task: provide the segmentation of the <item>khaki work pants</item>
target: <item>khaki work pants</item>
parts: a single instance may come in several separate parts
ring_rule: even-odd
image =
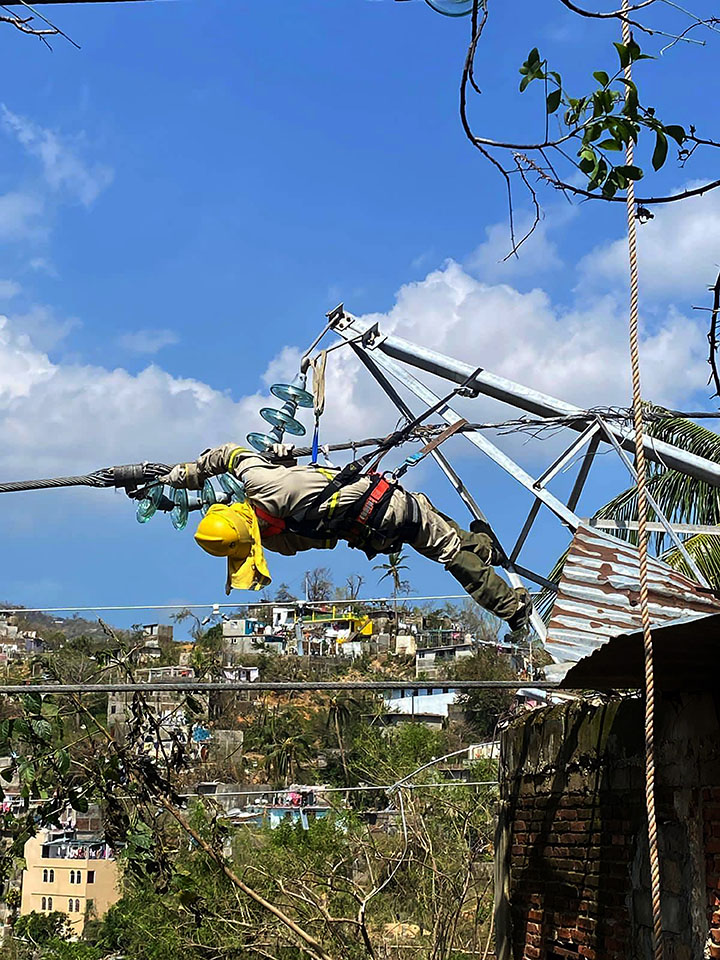
[[[519,604],[517,593],[493,569],[493,544],[490,537],[483,533],[472,533],[461,528],[455,521],[438,511],[423,493],[411,493],[419,508],[421,520],[420,528],[416,537],[410,544],[417,552],[443,565],[477,604],[502,619],[507,620],[517,611]],[[404,492],[395,491],[382,524],[396,524],[404,519],[407,510]]]

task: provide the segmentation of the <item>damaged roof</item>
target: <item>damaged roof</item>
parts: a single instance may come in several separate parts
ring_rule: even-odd
[[[641,628],[639,601],[639,555],[636,547],[582,522],[578,528],[571,544],[548,625],[546,648],[556,662],[545,670],[549,680],[561,680],[574,664],[590,656],[613,639],[628,638]],[[711,591],[651,556],[648,562],[650,614],[653,625],[689,620],[720,612],[720,602]],[[612,656],[624,657],[622,641],[612,646]]]

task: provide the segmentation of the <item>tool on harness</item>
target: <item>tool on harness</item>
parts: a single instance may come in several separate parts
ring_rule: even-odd
[[[402,476],[410,467],[414,466],[418,463],[451,436],[463,429],[468,425],[468,421],[461,418],[451,425],[434,439],[426,444],[421,450],[407,457],[393,473],[393,477],[397,479]]]
[[[325,407],[325,374],[327,358],[327,351],[323,349],[312,362],[313,380],[314,413],[315,418],[311,457],[311,464],[317,464],[319,445],[319,429],[320,419]]]

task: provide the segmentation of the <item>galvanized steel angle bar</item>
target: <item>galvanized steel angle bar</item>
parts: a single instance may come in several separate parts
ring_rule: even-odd
[[[536,489],[544,488],[576,455],[599,432],[601,428],[597,421],[593,421],[579,437],[561,454],[556,459],[543,473],[536,481],[534,485]]]
[[[600,442],[600,433],[596,433],[592,438],[582,460],[574,485],[567,503],[568,507],[572,510],[575,511],[586,482]]]
[[[518,557],[536,519],[540,509],[541,501],[537,498],[533,503],[511,553],[510,558],[511,562],[515,562]]]
[[[577,420],[566,425],[582,433],[587,423],[589,413],[576,406],[482,369],[474,378],[471,386],[483,394],[535,415],[551,418],[577,416]],[[474,371],[472,366],[408,341],[389,333],[377,344],[379,351],[389,357],[456,383],[461,383]],[[720,487],[720,464],[692,454],[664,441],[656,440],[645,433],[644,444],[647,458]],[[346,338],[348,331],[359,332],[368,330],[372,325],[343,311],[334,329]],[[634,448],[631,429],[608,423],[608,428],[624,449],[632,452]]]

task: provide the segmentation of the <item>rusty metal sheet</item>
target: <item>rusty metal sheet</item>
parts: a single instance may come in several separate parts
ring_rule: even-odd
[[[560,680],[572,665],[588,656],[615,636],[631,633],[641,628],[639,605],[639,555],[634,546],[584,523],[577,529],[567,557],[555,602],[548,625],[546,647],[556,664],[545,669],[548,679]],[[657,624],[720,612],[720,601],[697,583],[652,556],[649,560],[649,594],[651,622]]]

